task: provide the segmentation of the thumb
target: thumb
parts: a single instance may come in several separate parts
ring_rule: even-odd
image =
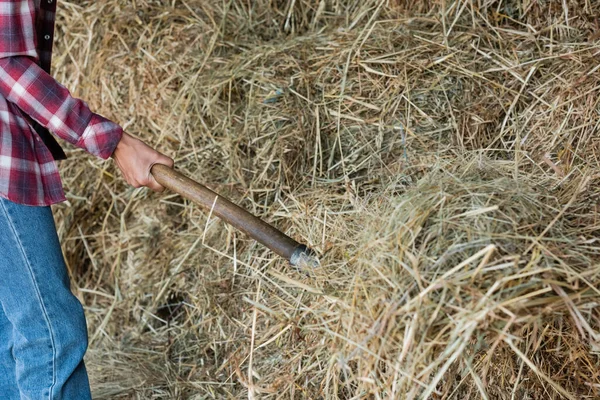
[[[156,192],[161,193],[165,190],[165,187],[159,184],[153,176],[151,176],[148,184],[147,187]]]
[[[155,178],[152,173],[152,167],[157,164],[161,164],[157,162],[153,162],[150,166],[148,170],[148,183],[146,186],[152,190],[159,193],[163,192],[166,188],[160,184]]]

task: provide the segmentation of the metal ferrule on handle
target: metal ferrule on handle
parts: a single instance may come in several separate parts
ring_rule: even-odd
[[[224,221],[235,227],[289,261],[293,265],[298,265],[302,260],[302,255],[308,255],[312,252],[304,246],[267,223],[213,191],[169,167],[161,164],[155,164],[150,171],[158,183],[165,187],[198,204]]]

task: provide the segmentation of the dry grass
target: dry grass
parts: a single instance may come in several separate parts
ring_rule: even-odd
[[[88,362],[96,399],[282,399],[295,398],[318,399],[574,399],[599,398],[600,294],[599,193],[600,42],[597,1],[459,0],[420,2],[362,0],[88,1],[62,2],[55,75],[96,109],[175,158],[179,169],[220,191],[324,254],[319,271],[296,271],[257,244],[173,194],[155,194],[126,187],[112,163],[103,163],[74,148],[61,167],[70,201],[55,208],[60,233],[73,278],[88,315],[91,345]]]

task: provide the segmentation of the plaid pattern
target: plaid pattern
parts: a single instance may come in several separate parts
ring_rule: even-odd
[[[48,205],[66,200],[58,170],[51,152],[26,119],[31,118],[61,138],[92,154],[105,159],[110,157],[121,137],[123,131],[120,126],[92,112],[84,101],[72,97],[67,89],[49,76],[56,0],[0,0],[0,195],[16,203],[30,205]]]

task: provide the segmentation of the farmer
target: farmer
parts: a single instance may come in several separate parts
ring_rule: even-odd
[[[83,359],[87,346],[87,334],[83,308],[71,291],[65,264],[58,240],[50,205],[66,200],[54,160],[65,158],[63,151],[48,131],[82,149],[103,159],[114,158],[127,182],[137,187],[146,186],[156,191],[164,190],[150,175],[151,166],[156,163],[172,166],[173,160],[152,149],[141,141],[123,132],[120,126],[90,111],[86,103],[71,96],[68,90],[49,75],[56,5],[56,0],[0,0],[0,395],[0,399],[91,399],[90,390]]]

